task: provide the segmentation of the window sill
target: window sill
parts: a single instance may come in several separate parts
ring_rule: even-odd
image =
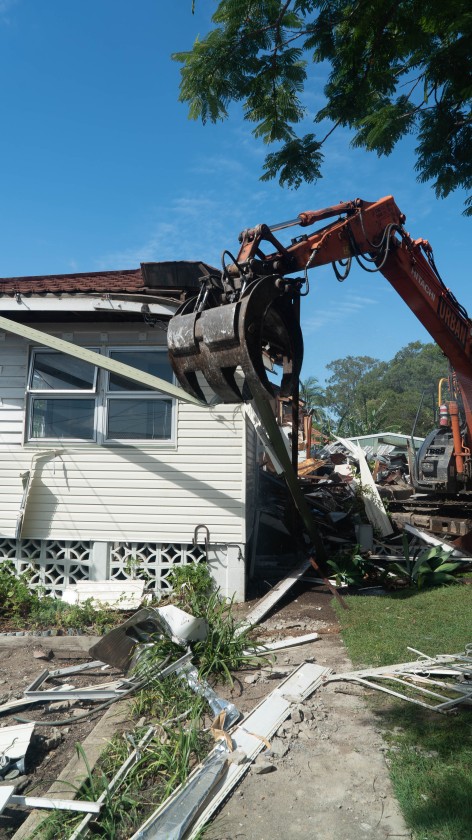
[[[101,450],[102,449],[144,449],[172,451],[176,451],[178,447],[176,441],[109,441],[103,442],[91,441],[69,440],[66,441],[50,439],[45,439],[40,441],[28,441],[24,442],[23,447],[29,450],[58,449],[56,450],[79,449],[84,449],[84,448]]]

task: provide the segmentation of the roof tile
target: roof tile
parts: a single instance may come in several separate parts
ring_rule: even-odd
[[[127,270],[95,272],[39,276],[0,278],[0,295],[29,294],[50,293],[54,294],[67,293],[99,293],[122,292],[146,293],[152,291],[144,285],[144,279],[140,268]]]

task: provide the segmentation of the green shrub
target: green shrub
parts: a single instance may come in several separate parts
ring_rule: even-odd
[[[31,593],[28,587],[28,583],[29,577],[27,572],[17,576],[14,564],[10,561],[5,561],[0,564],[0,602],[2,605],[2,611],[4,619],[20,620],[25,618],[30,614],[31,610],[38,599],[38,596]]]
[[[30,573],[17,574],[13,563],[5,560],[0,566],[0,602],[2,606],[2,619],[17,627],[40,629],[90,629],[98,635],[121,621],[121,616],[116,611],[95,608],[91,599],[80,605],[70,605],[58,599],[45,595],[42,590],[34,591],[29,590]]]
[[[201,563],[177,566],[172,570],[169,576],[169,581],[173,590],[173,600],[183,609],[199,617],[204,614],[209,599],[216,591],[216,585],[210,573],[206,562]]]

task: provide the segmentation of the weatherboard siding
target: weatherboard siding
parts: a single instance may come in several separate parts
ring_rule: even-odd
[[[26,381],[28,360],[28,348],[26,342],[12,334],[0,333],[0,446],[7,445],[23,445],[23,431]]]
[[[14,535],[23,493],[22,474],[31,471],[31,482],[22,533],[23,538],[45,539],[128,540],[183,543],[192,541],[195,526],[202,523],[209,528],[211,542],[243,542],[245,535],[246,460],[245,421],[240,407],[234,405],[206,408],[178,402],[176,442],[169,445],[134,445],[102,446],[94,444],[24,444],[24,410],[28,355],[27,341],[8,334],[0,344],[0,536],[10,537]],[[91,346],[106,332],[109,344],[138,344],[137,335],[127,328],[126,334],[108,326],[81,335],[75,327],[73,341]],[[146,339],[138,342],[143,347],[164,339],[166,334],[148,332]],[[65,337],[66,329],[60,331],[56,328],[52,332]]]

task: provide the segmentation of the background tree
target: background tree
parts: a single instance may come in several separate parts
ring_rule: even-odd
[[[472,88],[472,17],[469,0],[270,0],[220,0],[212,19],[215,27],[205,38],[196,40],[191,50],[173,55],[183,64],[179,99],[189,104],[189,117],[214,122],[227,117],[229,103],[242,102],[245,119],[256,124],[253,133],[267,144],[278,144],[277,150],[267,154],[262,181],[278,176],[281,185],[295,186],[320,179],[324,144],[337,125],[354,130],[352,144],[387,156],[400,138],[409,133],[417,134],[417,168],[419,181],[432,180],[437,197],[443,197],[459,187],[472,188],[472,118],[471,114]],[[313,122],[322,124],[321,133],[298,134],[296,129],[306,116],[301,94],[315,84],[309,76],[309,63],[329,62],[330,70],[324,92],[326,101],[316,114]],[[466,215],[472,215],[472,195],[466,202]]]
[[[390,362],[381,362],[370,357],[348,357],[332,361],[327,367],[331,374],[327,381],[325,400],[326,410],[332,418],[334,427],[339,434],[351,436],[383,431],[394,431],[410,434],[424,393],[425,397],[418,419],[416,434],[422,436],[434,428],[437,421],[435,414],[439,379],[448,375],[448,363],[437,345],[430,343],[412,342],[398,352]]]
[[[316,376],[312,376],[300,381],[299,394],[304,403],[304,407],[307,412],[312,412],[313,420],[316,424],[323,425],[325,418],[324,406],[325,398],[325,393]]]
[[[338,430],[342,434],[347,418],[357,416],[364,416],[367,409],[367,403],[377,397],[376,381],[377,373],[369,380],[367,389],[364,385],[364,380],[369,372],[378,370],[385,363],[368,356],[349,356],[342,359],[336,359],[326,366],[330,374],[326,384],[326,404],[332,417],[335,418]]]

